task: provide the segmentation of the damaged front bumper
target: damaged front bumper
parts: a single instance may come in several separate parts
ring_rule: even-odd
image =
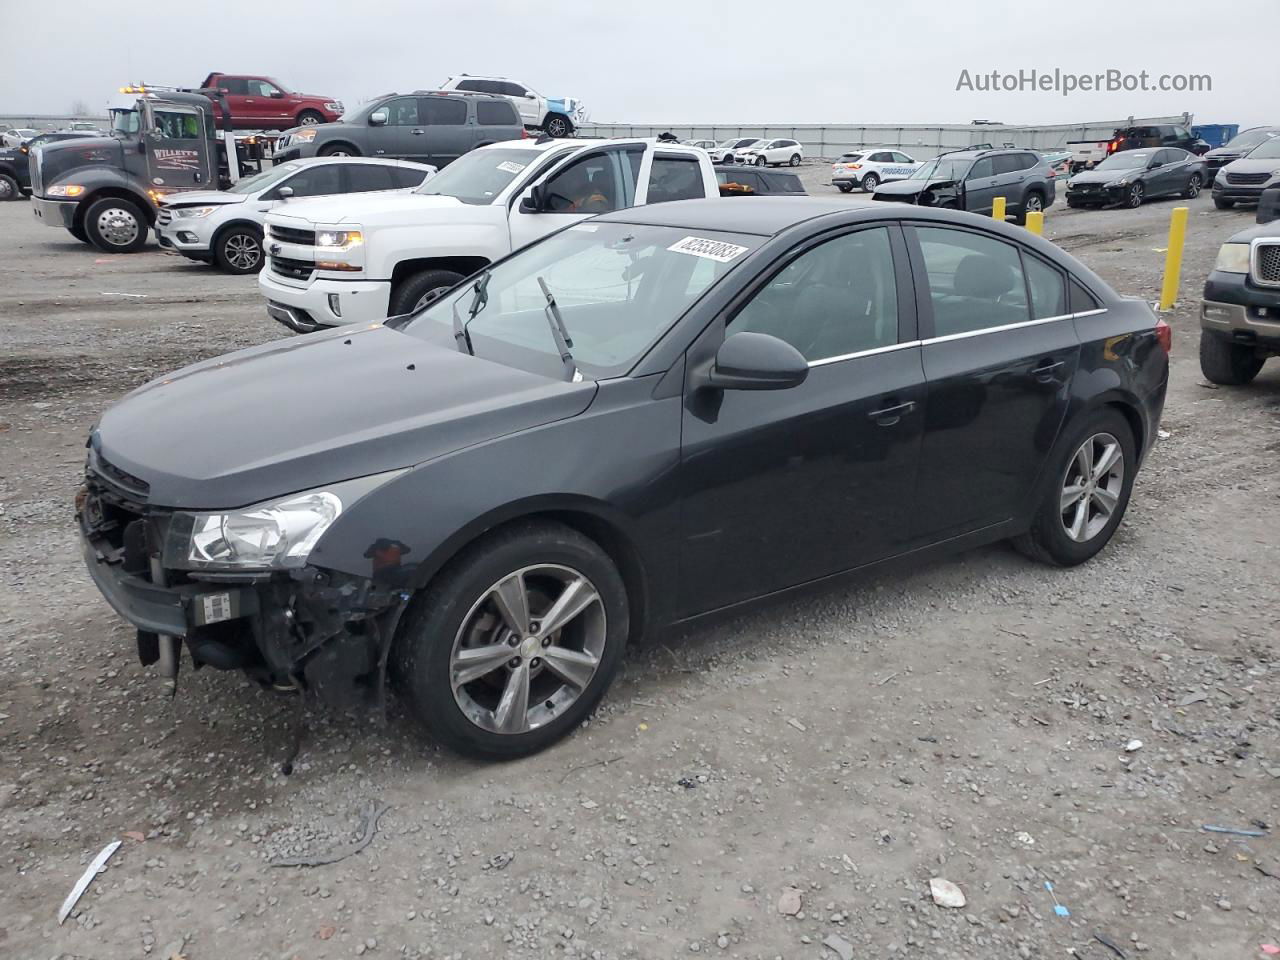
[[[161,569],[160,556],[170,512],[148,506],[125,490],[91,474],[76,500],[85,567],[112,609],[138,629],[138,654],[144,667],[161,660],[163,644],[184,644],[195,668],[240,669],[268,688],[301,690],[334,707],[381,706],[391,641],[410,594],[394,586],[313,566],[279,572],[213,573]]]

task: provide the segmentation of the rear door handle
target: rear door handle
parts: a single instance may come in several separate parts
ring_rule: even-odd
[[[424,135],[424,130],[420,128],[415,128],[410,131],[414,135]]]
[[[1031,371],[1032,375],[1039,381],[1044,382],[1048,382],[1054,379],[1054,375],[1058,370],[1064,366],[1064,361],[1045,361]]]
[[[915,401],[908,401],[870,412],[867,416],[882,426],[891,426],[895,424],[905,415],[911,412],[916,406]]]

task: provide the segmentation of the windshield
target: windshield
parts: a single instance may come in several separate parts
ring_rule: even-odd
[[[480,149],[463,155],[424,183],[415,192],[425,195],[452,196],[466,204],[489,205],[514,179],[543,154],[530,149]]]
[[[1095,169],[1102,170],[1115,170],[1144,168],[1154,154],[1150,151],[1122,151],[1111,155],[1096,165]]]
[[[1247,155],[1249,159],[1271,159],[1280,158],[1280,138],[1272,138],[1265,141],[1255,148]]]
[[[118,109],[111,112],[111,129],[113,133],[119,133],[127,135],[133,135],[138,133],[140,129],[140,120],[138,111],[133,109],[125,110]]]
[[[287,163],[283,165],[273,167],[247,178],[238,181],[230,187],[226,192],[238,194],[251,194],[264,189],[294,173],[302,167],[298,163]]]
[[[930,180],[951,180],[958,181],[963,179],[971,164],[971,160],[941,157],[936,159],[929,161],[915,171],[909,179]]]
[[[684,228],[587,221],[552,235],[490,269],[486,303],[466,326],[476,356],[558,378],[563,375],[560,355],[546,316],[546,301],[538,281],[543,280],[556,301],[570,337],[574,362],[587,378],[622,376],[695,300],[721,279],[761,238],[706,230],[693,235]],[[475,282],[465,283],[429,305],[402,328],[407,334],[454,349],[453,310],[466,322],[475,300]]]
[[[838,158],[838,162],[854,162],[860,160],[864,156],[860,153],[851,153],[847,154],[843,154]]]
[[[1277,132],[1272,129],[1246,131],[1241,133],[1225,144],[1225,148],[1238,149],[1249,149],[1275,137]]]
[[[735,142],[735,148],[743,148],[759,144],[764,142],[757,138],[751,138],[747,139],[740,139]]]

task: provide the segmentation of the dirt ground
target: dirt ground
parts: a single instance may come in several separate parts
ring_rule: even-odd
[[[294,708],[229,673],[185,671],[174,701],[137,661],[131,635],[83,573],[71,511],[87,432],[101,410],[135,386],[178,365],[288,334],[266,317],[253,278],[230,278],[157,252],[109,258],[34,220],[25,201],[0,205],[0,938],[0,958],[316,960],[348,956],[666,958],[698,953],[737,958],[1064,957],[1258,958],[1261,943],[1280,942],[1280,471],[1280,360],[1247,389],[1209,388],[1196,365],[1198,292],[1221,241],[1253,220],[1251,211],[1218,212],[1205,195],[1194,201],[1163,436],[1138,480],[1126,522],[1103,556],[1073,571],[1038,567],[1002,546],[838,586],[696,629],[660,635],[628,655],[621,676],[594,719],[569,740],[533,759],[496,766],[467,762],[423,742],[398,708],[384,728],[356,716],[318,719],[291,777],[280,774]],[[1137,211],[1068,212],[1061,200],[1048,213],[1048,233],[1127,294],[1156,296],[1171,202],[1156,201]],[[281,869],[271,859],[321,853],[351,841],[375,801],[390,805],[368,847],[333,865]],[[56,910],[96,852],[114,839],[124,843],[62,927]],[[943,909],[929,898],[933,876],[957,883],[968,905]],[[836,196],[817,165],[802,168],[812,192]],[[1205,823],[1255,831],[1260,837],[1204,832]],[[1056,916],[1047,880],[1070,916]]]

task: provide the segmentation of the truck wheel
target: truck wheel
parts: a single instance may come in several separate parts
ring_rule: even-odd
[[[85,214],[84,228],[92,244],[102,251],[109,253],[131,253],[141,249],[147,241],[148,223],[142,211],[133,201],[116,197],[104,197],[91,204]]]
[[[566,525],[548,522],[523,522],[495,531],[464,550],[414,602],[396,641],[394,677],[416,715],[438,742],[462,754],[493,759],[511,759],[532,754],[567,736],[589,716],[609,686],[621,661],[629,631],[629,599],[624,581],[608,554],[597,543]]]
[[[7,201],[18,200],[22,196],[21,191],[17,182],[14,178],[7,174],[0,174],[0,202]]]
[[[1252,347],[1234,343],[1226,337],[1209,331],[1201,331],[1199,356],[1202,373],[1206,379],[1215,384],[1238,386],[1251,382],[1262,368],[1265,359],[1257,356]]]
[[[878,186],[880,181],[877,175],[872,172],[865,174],[861,182],[861,187],[864,192],[874,192]]]
[[[213,253],[217,266],[226,273],[237,275],[254,274],[262,269],[264,257],[261,231],[251,226],[242,224],[230,227],[217,236],[213,245]]]
[[[423,307],[432,299],[432,294],[455,285],[464,279],[463,275],[449,270],[430,269],[411,275],[402,281],[392,293],[389,306],[389,316],[397,316],[411,313]]]
[[[1087,561],[1106,546],[1121,521],[1127,506],[1137,465],[1133,432],[1123,414],[1107,407],[1087,415],[1076,429],[1070,431],[1058,446],[1046,470],[1041,499],[1027,533],[1014,540],[1016,548],[1036,561],[1061,566],[1073,566]]]
[[[93,244],[85,231],[83,225],[74,225],[67,228],[69,233],[76,239],[85,244]]]
[[[1228,200],[1215,196],[1213,200],[1215,207],[1220,210],[1224,210],[1233,209],[1235,205],[1234,201]]]
[[[544,124],[544,130],[546,134],[554,139],[569,138],[573,133],[573,126],[568,118],[560,114],[550,114]]]
[[[302,111],[297,115],[296,120],[298,125],[304,126],[320,124],[325,122],[323,115],[317,111],[308,109]]]
[[[336,143],[323,147],[318,151],[318,155],[322,157],[338,157],[361,156],[360,152],[351,145],[344,143]]]

